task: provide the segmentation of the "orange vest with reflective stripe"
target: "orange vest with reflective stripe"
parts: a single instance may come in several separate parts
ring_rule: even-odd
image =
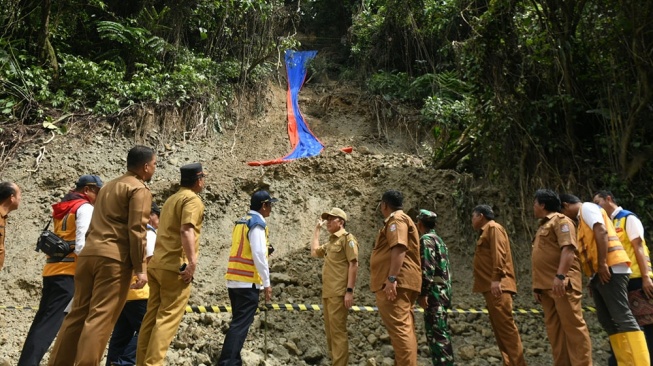
[[[62,239],[66,241],[73,242],[72,248],[74,248],[74,243],[76,236],[76,213],[79,207],[84,204],[90,202],[85,198],[81,198],[71,201],[61,202],[52,206],[56,210],[55,206],[63,204],[66,204],[71,206],[67,213],[62,217],[53,217],[53,232]],[[74,276],[76,267],[77,255],[73,251],[65,257],[63,261],[50,263],[46,263],[43,269],[42,276],[44,277],[60,275],[67,275]]]
[[[598,258],[597,245],[593,231],[583,219],[581,214],[579,218],[579,226],[577,231],[577,235],[579,247],[578,250],[582,265],[585,275],[590,276],[597,272],[598,264]],[[610,266],[621,263],[628,263],[630,266],[630,260],[620,241],[612,222],[604,210],[601,207],[600,209],[607,232],[608,238],[607,260],[607,265]]]
[[[230,254],[227,271],[225,278],[229,280],[252,283],[262,285],[262,280],[254,264],[251,248],[248,236],[249,230],[256,226],[261,226],[265,229],[266,245],[266,257],[267,259],[268,236],[268,229],[264,221],[258,216],[249,215],[238,220],[233,230],[232,237],[232,245],[230,250]]]

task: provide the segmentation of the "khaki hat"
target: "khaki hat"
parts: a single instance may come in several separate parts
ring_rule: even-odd
[[[338,208],[333,207],[329,212],[326,212],[322,213],[321,217],[324,221],[325,220],[329,217],[327,216],[333,216],[338,217],[344,220],[345,221],[347,221],[347,215],[344,211],[339,208]]]

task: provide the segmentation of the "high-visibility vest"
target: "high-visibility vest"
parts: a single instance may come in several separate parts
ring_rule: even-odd
[[[635,214],[627,210],[621,209],[614,218],[613,222],[616,232],[628,255],[631,261],[631,265],[630,267],[632,271],[630,278],[641,278],[642,274],[635,253],[634,249],[626,231],[626,223],[627,217],[631,215],[636,216]],[[653,277],[653,271],[651,268],[651,263],[649,255],[649,250],[643,237],[642,236],[642,245],[648,270],[649,277]]]
[[[79,207],[86,203],[91,203],[85,196],[80,195],[80,198],[68,201],[60,202],[53,205],[53,232],[65,241],[73,242],[72,248],[74,248],[74,243],[76,236],[76,213]],[[52,261],[48,255],[42,274],[43,277],[62,275],[67,275],[74,276],[76,267],[77,255],[74,251],[59,261]]]
[[[268,235],[268,229],[265,222],[258,215],[249,215],[236,221],[232,234],[232,242],[228,264],[227,272],[225,278],[229,280],[252,283],[262,285],[262,280],[254,264],[251,248],[248,236],[249,231],[256,226],[260,226],[265,229],[266,251],[266,257],[267,259]]]
[[[585,222],[582,218],[582,209],[579,219],[579,226],[577,231],[577,235],[579,247],[578,252],[585,275],[591,276],[597,272],[598,266],[598,258],[597,245],[593,230]],[[607,265],[610,266],[621,263],[626,263],[630,264],[630,260],[617,234],[613,224],[605,211],[600,208],[608,235]]]

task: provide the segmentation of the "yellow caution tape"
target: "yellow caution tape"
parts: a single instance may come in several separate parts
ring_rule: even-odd
[[[259,306],[258,312],[271,310],[278,311],[321,311],[323,306],[312,304],[266,304]],[[186,306],[185,313],[224,313],[231,312],[231,307],[222,305],[216,306]],[[465,309],[455,308],[446,310],[450,314],[488,314],[487,309],[473,309],[475,308]],[[378,307],[366,306],[352,306],[350,310],[358,312],[374,312],[378,311]],[[543,314],[542,309],[514,309],[512,313],[519,314]],[[0,306],[0,309],[15,310],[37,310],[39,307],[25,306]],[[595,313],[597,311],[594,307],[584,306],[583,311]],[[420,312],[424,312],[423,308],[416,307],[413,311]]]

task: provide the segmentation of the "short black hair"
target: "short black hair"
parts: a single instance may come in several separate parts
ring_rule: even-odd
[[[612,192],[608,190],[598,190],[594,195],[594,196],[598,196],[604,199],[608,197],[609,197],[613,200],[612,201],[616,203],[616,199]]]
[[[3,202],[7,199],[16,194],[16,185],[12,182],[9,181],[5,182],[0,182],[0,202]]]
[[[136,145],[129,150],[127,157],[127,169],[138,169],[143,165],[151,161],[155,154],[155,152],[152,148],[145,146],[140,145]]]
[[[401,192],[396,190],[387,190],[383,195],[381,201],[386,203],[387,205],[396,210],[404,208],[403,207],[403,196]]]
[[[559,195],[559,198],[561,202],[561,204],[564,203],[573,204],[582,202],[577,196],[570,194],[564,193]]]
[[[495,214],[493,210],[492,211],[492,207],[486,204],[480,204],[482,205],[478,205],[473,209],[473,213],[482,214],[486,219],[490,220],[494,220],[495,218]]]
[[[557,193],[549,189],[538,189],[535,193],[535,198],[539,204],[544,204],[544,209],[550,212],[561,212],[561,201]]]

